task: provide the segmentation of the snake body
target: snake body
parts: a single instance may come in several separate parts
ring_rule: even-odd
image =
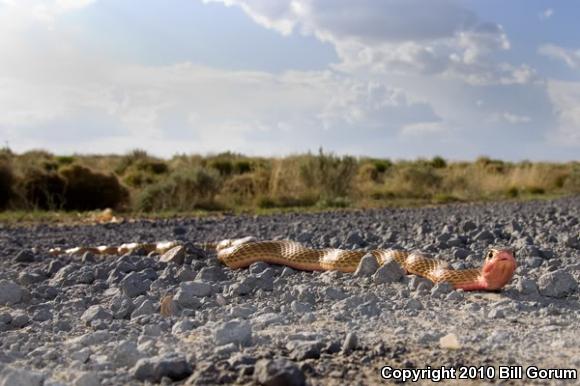
[[[321,271],[334,270],[344,272],[355,272],[363,257],[370,254],[380,266],[391,260],[396,261],[406,273],[424,277],[435,283],[448,282],[456,289],[471,290],[496,290],[501,288],[512,278],[516,265],[512,250],[504,248],[491,248],[486,255],[483,266],[478,269],[451,269],[446,262],[432,258],[420,253],[401,250],[377,249],[371,251],[334,249],[335,248],[316,249],[308,248],[297,242],[287,240],[267,241],[256,241],[251,237],[240,239],[229,239],[214,243],[199,244],[203,249],[216,250],[219,261],[233,269],[243,268],[259,261],[287,266],[295,269],[311,271]],[[65,250],[55,248],[51,250],[51,254],[79,254],[87,252],[98,254],[121,255],[139,250],[149,253],[169,253],[183,247],[176,242],[163,242],[161,243],[131,243],[118,246],[78,247]]]

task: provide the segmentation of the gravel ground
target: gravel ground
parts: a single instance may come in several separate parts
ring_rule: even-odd
[[[144,221],[88,226],[56,226],[0,227],[0,385],[107,385],[152,383],[301,385],[386,384],[394,381],[379,378],[382,366],[411,369],[474,366],[528,366],[578,369],[580,365],[580,308],[578,282],[580,274],[580,197],[543,202],[459,205],[414,209],[397,209],[266,216],[229,216],[197,219]],[[315,247],[420,249],[450,262],[455,268],[480,267],[486,247],[496,244],[514,246],[519,266],[513,281],[500,293],[475,293],[458,291],[412,276],[401,276],[394,266],[374,272],[376,267],[362,266],[357,274],[302,272],[258,262],[247,269],[233,271],[221,266],[217,260],[189,245],[187,254],[163,263],[158,256],[131,255],[111,256],[52,257],[45,252],[54,245],[64,247],[178,239],[188,243],[249,236],[261,239],[293,239]],[[528,380],[524,383],[561,384],[563,380]],[[160,315],[160,302],[173,316]],[[499,383],[497,371],[495,380],[475,383]],[[523,381],[503,381],[515,385]]]

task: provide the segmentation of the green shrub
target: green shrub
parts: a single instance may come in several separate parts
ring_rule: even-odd
[[[277,197],[263,196],[258,197],[256,201],[257,206],[264,209],[273,208],[281,208],[304,207],[309,207],[314,205],[317,203],[317,199],[315,197],[306,195],[301,197],[295,197],[282,195]]]
[[[209,166],[214,169],[218,171],[221,176],[228,176],[232,174],[234,170],[234,166],[232,162],[230,160],[222,159],[216,159],[211,161],[210,160]]]
[[[223,186],[220,193],[228,202],[237,205],[247,204],[252,202],[254,197],[256,197],[259,192],[259,187],[253,175],[249,174],[245,174],[241,175],[237,175],[233,176],[224,182]]]
[[[8,205],[14,194],[14,187],[15,179],[13,174],[12,169],[9,163],[4,161],[0,163],[0,209],[5,209]]]
[[[137,171],[158,175],[167,173],[169,170],[168,166],[165,162],[152,159],[140,159],[135,162],[133,166]]]
[[[506,191],[506,195],[511,198],[515,198],[519,196],[519,189],[516,187],[511,187]]]
[[[377,172],[380,173],[384,173],[390,169],[393,165],[393,164],[390,160],[386,159],[384,160],[374,160],[373,163]]]
[[[475,164],[485,169],[487,172],[501,174],[507,171],[507,165],[504,161],[495,159],[491,159],[485,156],[483,156],[476,159]]]
[[[379,182],[379,180],[381,173],[377,169],[375,165],[371,163],[365,163],[360,166],[358,170],[357,177],[359,184],[363,184],[367,181],[371,181],[375,183]]]
[[[541,187],[533,186],[526,188],[526,191],[531,194],[545,194],[545,189]]]
[[[239,160],[234,163],[234,167],[235,173],[240,174],[248,173],[252,170],[252,166],[250,161],[246,160]]]
[[[572,193],[580,193],[580,163],[574,163],[571,168],[571,170],[569,174],[563,183],[563,187],[568,191]]]
[[[23,177],[21,183],[21,191],[27,207],[45,210],[55,210],[62,209],[65,202],[66,181],[58,174],[54,172],[46,172],[39,169],[29,170]]]
[[[339,157],[332,154],[325,154],[321,148],[317,156],[308,155],[300,168],[300,176],[303,182],[306,186],[316,188],[320,193],[321,198],[347,197],[351,191],[352,183],[358,167],[355,158],[348,156]]]
[[[115,209],[120,207],[127,202],[128,196],[128,191],[121,185],[116,177],[112,174],[107,175],[105,174],[94,172],[90,169],[79,165],[72,165],[61,169],[60,174],[66,183],[64,208],[68,210],[90,210],[110,208]]]
[[[139,149],[135,149],[130,152],[122,157],[120,159],[114,169],[114,172],[118,175],[123,175],[131,166],[139,161],[152,159],[149,155],[145,150]]]
[[[218,171],[220,175],[226,177],[235,174],[242,174],[250,172],[252,168],[251,162],[249,160],[241,159],[236,160],[228,158],[216,158],[209,161],[208,166]],[[223,157],[238,157],[236,156],[232,156],[226,155]]]
[[[316,203],[316,206],[322,208],[345,208],[349,207],[353,204],[352,203],[350,199],[346,197],[338,197],[334,198],[324,198],[320,200]]]
[[[433,200],[435,203],[444,204],[449,203],[459,202],[463,201],[459,198],[453,195],[444,193],[438,193],[434,195]]]
[[[141,188],[147,185],[150,185],[156,182],[157,180],[156,176],[151,174],[140,171],[129,171],[131,172],[126,172],[123,178],[123,182],[128,186],[135,188]]]
[[[134,188],[139,188],[153,184],[169,172],[169,167],[165,162],[152,159],[139,159],[131,164],[131,165],[124,170],[123,182],[127,185]]]
[[[60,165],[64,166],[72,164],[75,162],[75,157],[73,156],[57,156],[56,159],[57,164]]]
[[[220,181],[219,176],[215,170],[200,168],[189,169],[180,170],[173,173],[166,179],[162,180],[155,184],[147,187],[138,195],[136,203],[136,209],[143,211],[191,211],[197,209],[216,209],[215,196],[220,188]]]
[[[393,180],[387,182],[392,184],[391,189],[399,195],[408,198],[430,198],[439,188],[443,178],[437,174],[434,168],[424,163],[413,163],[405,165],[399,167],[396,172]]]
[[[445,159],[439,156],[435,156],[431,161],[430,163],[432,167],[438,169],[445,168],[447,165],[447,163]]]

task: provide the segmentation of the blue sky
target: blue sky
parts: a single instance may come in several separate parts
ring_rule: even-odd
[[[214,153],[229,150],[255,155],[283,155],[323,148],[339,153],[397,158],[429,157],[436,155],[465,160],[484,155],[510,160],[580,160],[580,30],[575,25],[580,3],[568,1],[504,0],[354,0],[0,0],[0,140],[19,152],[40,147],[58,153],[123,153],[138,147],[162,157],[180,153]]]

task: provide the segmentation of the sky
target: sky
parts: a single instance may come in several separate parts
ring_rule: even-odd
[[[216,153],[229,150],[250,155],[279,156],[323,149],[340,154],[405,159],[440,155],[453,160],[470,160],[482,155],[509,160],[580,161],[580,30],[577,26],[580,1],[500,0],[163,0],[0,0],[0,141],[16,152],[42,148],[58,154],[89,153],[124,153],[137,148],[165,158],[180,153]]]

